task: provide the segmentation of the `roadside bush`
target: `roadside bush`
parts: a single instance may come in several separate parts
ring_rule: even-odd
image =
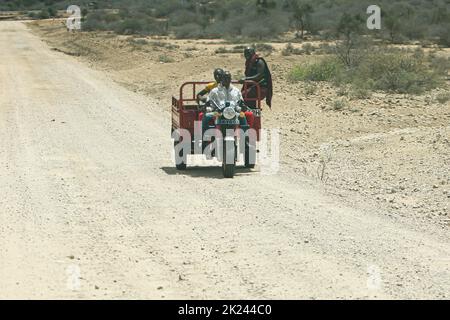
[[[315,94],[317,92],[317,88],[318,89],[316,84],[312,82],[306,82],[305,87],[305,91],[304,89],[305,94],[309,96]]]
[[[431,36],[437,38],[437,43],[445,47],[450,47],[450,23],[447,22],[447,23],[435,26],[432,27],[434,27],[431,33]]]
[[[274,51],[274,47],[272,45],[264,43],[257,43],[252,46],[258,51],[263,52],[270,53]],[[240,49],[240,51],[243,51],[243,49]]]
[[[342,99],[339,99],[334,101],[332,107],[333,110],[338,111],[342,110],[348,107],[348,105],[346,101]]]
[[[415,56],[410,54],[399,52],[390,52],[388,53],[375,53],[369,56],[357,69],[351,81],[356,84],[363,83],[365,79],[369,79],[368,83],[373,90],[377,90],[401,93],[408,93],[419,94],[423,92],[434,88],[439,85],[439,76],[437,71],[427,64],[424,57]]]
[[[175,59],[165,54],[159,56],[159,62],[166,63],[170,63],[175,62]]]
[[[363,87],[356,87],[349,92],[350,99],[369,99],[371,96],[371,92],[367,89]]]
[[[141,38],[131,38],[127,40],[130,45],[131,45],[133,49],[141,49],[150,43],[145,39]]]
[[[351,33],[368,34],[365,24],[365,9],[370,3],[366,1],[350,0],[333,1],[329,0],[314,1],[310,0],[229,0],[216,1],[184,0],[112,0],[90,1],[78,1],[83,10],[82,14],[93,31],[95,27],[113,31],[119,28],[124,32],[155,33],[162,35],[175,33],[179,38],[216,37],[247,41],[251,40],[266,41],[275,39],[289,31],[305,32],[306,36],[315,35],[332,40],[350,38]],[[383,8],[383,26],[381,31],[370,31],[370,35],[379,39],[386,37],[392,42],[413,41],[427,41],[450,47],[450,16],[448,0],[422,0],[406,1],[379,0],[377,4]],[[70,2],[61,0],[1,0],[0,10],[12,11],[45,10],[50,6],[60,10],[66,9]],[[108,16],[114,20],[109,22],[107,18],[97,21],[89,21],[92,12],[98,11],[98,7],[119,10],[118,14],[114,13]],[[166,26],[163,27],[152,23],[152,29],[148,28],[143,16],[154,19]],[[138,20],[143,29],[136,26],[127,27],[127,19]],[[41,18],[52,17],[54,12],[42,13]],[[342,17],[338,12],[346,12]],[[357,18],[358,13],[363,19]]]
[[[179,27],[175,27],[174,29],[174,33],[176,37],[176,38],[180,39],[197,38],[201,38],[203,35],[203,31],[202,31],[200,26],[194,23],[190,23]]]
[[[310,43],[305,43],[302,47],[302,52],[307,55],[311,55],[315,50],[315,47]]]
[[[40,11],[38,15],[38,18],[41,19],[49,19],[50,17],[48,12],[49,11],[44,9]]]
[[[281,53],[283,56],[287,56],[292,55],[294,48],[292,44],[290,43],[288,43],[285,48],[281,51]]]
[[[155,48],[163,48],[169,50],[174,50],[179,49],[179,46],[175,44],[165,42],[161,41],[154,41],[150,44]]]
[[[288,43],[285,48],[283,48],[282,52],[281,52],[283,56],[295,55],[299,55],[303,54],[303,53],[302,49],[295,48],[291,43]]]
[[[336,50],[335,46],[331,45],[328,43],[321,43],[319,46],[318,50],[317,48],[317,53],[322,54],[333,54],[337,51]]]
[[[119,23],[115,29],[116,32],[120,34],[131,34],[142,33],[142,32],[144,28],[142,23],[138,20],[131,19],[127,19],[120,23]]]
[[[450,69],[450,57],[446,58],[441,56],[437,56],[434,54],[430,54],[429,58],[432,69],[433,69],[440,74],[445,77]]]
[[[423,53],[418,51],[411,53],[406,51],[382,48],[377,49],[373,48],[372,53],[367,55],[354,67],[349,67],[336,57],[323,59],[313,64],[296,66],[288,75],[289,80],[294,81],[328,81],[333,83],[338,86],[345,86],[349,85],[353,88],[352,97],[360,99],[370,96],[369,90],[376,90],[388,92],[419,94],[437,87],[442,84],[444,75],[446,75],[449,69],[446,59],[441,59],[426,57]]]
[[[450,92],[446,92],[442,93],[439,93],[436,97],[436,101],[440,104],[445,104],[450,101]]]
[[[301,81],[330,81],[334,79],[338,74],[342,72],[343,66],[340,62],[333,58],[327,58],[313,64],[308,64],[296,66],[289,74],[288,77],[289,80],[294,82]]]
[[[52,7],[48,7],[47,9],[49,17],[57,17],[57,11],[56,9]]]
[[[86,19],[82,26],[83,30],[87,31],[102,30],[108,30],[106,23],[100,20],[89,18],[90,19]]]
[[[256,39],[260,41],[275,38],[282,30],[286,30],[284,26],[285,22],[277,15],[269,16],[263,16],[251,17],[243,21],[245,21],[241,31],[242,35],[246,38]]]
[[[217,54],[224,54],[232,52],[228,49],[224,47],[220,47],[216,49],[215,52]]]

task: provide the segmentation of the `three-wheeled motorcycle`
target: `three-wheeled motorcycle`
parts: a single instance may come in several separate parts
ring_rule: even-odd
[[[209,82],[186,82],[180,88],[179,99],[172,97],[172,122],[171,131],[174,142],[176,169],[185,170],[187,166],[187,154],[205,154],[208,159],[215,158],[222,163],[222,170],[225,178],[234,178],[236,163],[239,156],[243,155],[246,168],[254,168],[256,162],[257,144],[260,138],[261,122],[261,90],[259,84],[253,81],[247,81],[243,84],[244,100],[244,105],[237,104],[229,101],[220,101],[220,103],[211,103],[207,107],[198,104],[196,99],[197,89]],[[209,123],[207,133],[203,133],[201,122],[204,112],[214,112],[213,120]],[[249,89],[255,90],[256,98],[247,97]],[[246,117],[246,125],[240,125],[239,117]],[[252,109],[246,105],[252,105]]]

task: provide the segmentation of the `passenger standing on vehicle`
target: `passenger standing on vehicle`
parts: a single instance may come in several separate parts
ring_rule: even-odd
[[[267,63],[264,58],[260,57],[255,51],[255,49],[251,47],[247,47],[244,51],[244,56],[246,60],[245,65],[245,77],[238,82],[243,83],[246,81],[254,81],[259,83],[261,91],[260,90],[261,99],[266,99],[267,105],[271,108],[272,103],[273,89],[272,77]],[[245,91],[245,87],[243,87],[242,92],[243,96],[247,98],[257,98],[257,91],[256,86],[249,86]],[[256,107],[256,101],[247,101],[247,105],[251,107]]]

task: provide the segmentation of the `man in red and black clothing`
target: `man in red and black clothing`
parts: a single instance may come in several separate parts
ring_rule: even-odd
[[[245,67],[245,77],[240,80],[240,84],[251,80],[259,83],[261,90],[261,99],[266,99],[267,104],[271,109],[273,90],[272,77],[270,71],[266,62],[263,58],[257,55],[254,48],[248,47],[244,51],[244,55],[246,60]],[[242,93],[245,98],[257,98],[257,93],[256,86],[247,85],[248,87],[242,89]],[[247,101],[247,105],[251,107],[256,107],[256,101]]]

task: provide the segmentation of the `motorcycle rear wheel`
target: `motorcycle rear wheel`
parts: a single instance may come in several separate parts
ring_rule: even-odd
[[[180,163],[178,163],[176,162],[177,158],[176,154],[175,155],[176,169],[182,171],[187,169],[187,155],[183,153],[185,152],[182,150],[180,150],[179,155],[182,160]],[[176,146],[177,144],[173,145]],[[176,153],[176,149],[175,152]]]

